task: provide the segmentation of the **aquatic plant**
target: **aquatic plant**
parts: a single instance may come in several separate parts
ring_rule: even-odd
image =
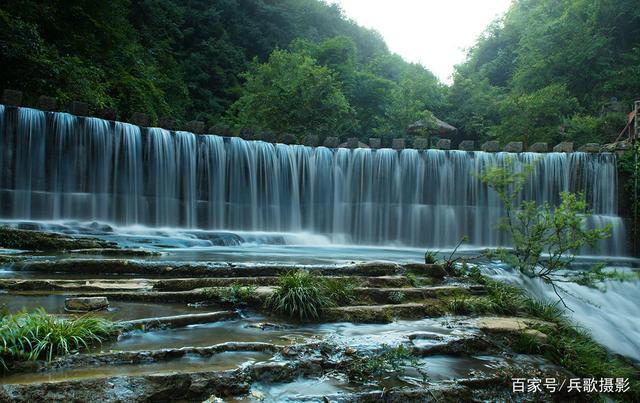
[[[55,357],[65,355],[75,351],[85,349],[94,344],[99,344],[114,334],[118,327],[112,322],[102,318],[91,316],[84,316],[66,319],[51,315],[42,309],[38,309],[33,312],[23,312],[5,315],[0,322],[0,364],[6,369],[8,363],[18,360],[31,360],[44,359],[50,361]]]
[[[319,319],[323,310],[334,305],[334,301],[329,297],[325,279],[318,275],[300,269],[291,271],[280,276],[275,290],[267,299],[265,303],[268,308],[279,314],[301,321]]]

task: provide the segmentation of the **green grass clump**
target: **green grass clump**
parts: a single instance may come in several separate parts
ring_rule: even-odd
[[[424,256],[425,260],[425,264],[435,264],[437,261],[437,251],[433,251],[429,250],[427,251],[426,251]]]
[[[44,359],[50,361],[55,357],[66,355],[72,352],[85,349],[92,345],[100,343],[113,335],[117,329],[117,325],[105,319],[91,316],[83,316],[75,318],[63,319],[47,313],[41,308],[30,313],[26,312],[4,315],[0,321],[0,364],[7,370],[9,362],[18,361]]]
[[[358,281],[352,278],[345,277],[347,278],[323,278],[324,285],[327,296],[335,305],[345,305],[349,304],[355,300],[355,289],[360,285]]]
[[[456,296],[449,301],[448,306],[449,309],[452,313],[460,315],[480,315],[495,312],[495,306],[489,299],[481,297],[460,296]]]
[[[245,286],[238,284],[234,284],[230,286],[216,289],[210,292],[212,297],[218,298],[220,302],[230,304],[234,306],[246,305],[255,298],[256,290],[256,286]]]
[[[315,320],[320,318],[323,310],[334,305],[334,301],[330,298],[325,279],[318,275],[310,273],[304,270],[294,270],[280,276],[276,290],[266,299],[266,306],[277,313],[300,321],[311,320]]]

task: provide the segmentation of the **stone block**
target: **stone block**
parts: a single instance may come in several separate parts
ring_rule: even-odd
[[[464,151],[474,151],[475,149],[475,142],[472,140],[464,140],[460,142],[458,146],[458,149]]]
[[[175,130],[176,128],[176,120],[170,117],[161,117],[159,120],[159,127],[169,130]]]
[[[38,98],[37,107],[39,109],[45,111],[55,111],[57,107],[57,100],[55,97],[51,97],[42,95]]]
[[[204,122],[195,120],[186,123],[185,128],[186,131],[191,132],[196,134],[200,134],[204,132],[204,128],[205,126]]]
[[[451,148],[451,140],[449,139],[439,139],[436,145],[437,150],[438,149],[445,150],[450,150]]]
[[[339,144],[339,139],[338,137],[328,136],[330,137],[326,137],[323,143],[323,146],[329,148],[337,148]]]
[[[244,127],[239,129],[238,136],[242,138],[242,139],[249,140],[255,139],[256,133],[256,131],[252,128],[248,127]]]
[[[297,144],[298,141],[296,136],[293,134],[289,133],[285,133],[280,136],[280,142],[284,144],[290,145]]]
[[[578,150],[579,152],[596,153],[600,152],[601,150],[601,145],[597,143],[588,143],[581,146]]]
[[[148,115],[144,113],[137,112],[132,115],[131,121],[134,125],[141,126],[145,126],[143,127],[149,126],[149,117]]]
[[[406,148],[406,142],[405,138],[394,138],[392,141],[392,148],[396,150],[401,150]]]
[[[352,138],[348,138],[346,146],[348,147],[346,148],[354,149],[359,147],[359,139],[355,137],[350,137]]]
[[[574,143],[572,142],[560,142],[560,143],[553,147],[553,152],[559,152],[570,153],[574,151]]]
[[[320,144],[319,140],[319,136],[315,135],[306,135],[304,138],[303,143],[305,146],[316,147]]]
[[[80,101],[73,101],[71,104],[70,109],[70,113],[77,116],[87,116],[88,114],[89,107],[88,103]]]
[[[544,153],[548,152],[549,148],[548,149],[548,144],[544,142],[537,142],[535,143],[529,147],[528,151],[531,152],[540,153]]]
[[[482,151],[489,152],[499,152],[500,150],[500,146],[498,141],[492,140],[493,141],[488,141],[482,144],[481,149]]]
[[[270,131],[263,131],[259,134],[260,140],[271,143],[275,143],[277,138],[276,134],[274,132]]]
[[[510,142],[505,146],[504,151],[507,152],[515,153],[519,153],[523,151],[523,142]]]
[[[21,106],[22,104],[22,99],[23,95],[22,91],[20,91],[9,89],[5,89],[3,92],[3,104],[13,106]]]
[[[214,125],[209,127],[208,132],[210,134],[218,135],[223,136],[228,136],[230,133],[229,126],[226,125],[221,123],[217,123]]]
[[[74,297],[70,298],[65,298],[65,310],[72,312],[87,312],[101,310],[105,309],[109,307],[109,303],[107,297]]]
[[[422,137],[417,137],[413,142],[413,148],[416,149],[427,149],[430,147],[429,140],[428,138]],[[449,143],[449,147],[450,149],[450,145]]]
[[[116,120],[117,118],[117,111],[113,108],[101,108],[96,111],[96,116],[103,119],[108,120]]]
[[[369,145],[371,149],[377,149],[381,148],[382,143],[380,138],[369,138]]]

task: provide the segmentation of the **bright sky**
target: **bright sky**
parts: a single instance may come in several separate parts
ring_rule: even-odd
[[[328,0],[328,2],[340,4],[346,16],[354,20],[360,25],[377,30],[384,38],[391,51],[400,55],[406,60],[423,64],[443,81],[449,83],[454,66],[465,60],[465,50],[473,45],[476,39],[491,21],[506,12],[512,0]]]

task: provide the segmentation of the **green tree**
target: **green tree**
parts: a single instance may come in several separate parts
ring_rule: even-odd
[[[578,105],[576,98],[570,95],[563,85],[554,84],[528,94],[512,94],[500,103],[500,111],[502,118],[499,125],[495,127],[496,135],[503,143],[516,140],[521,140],[530,145],[535,141],[554,142],[560,141],[560,127],[566,117],[576,112]]]
[[[599,240],[610,236],[611,227],[585,229],[585,223],[589,213],[586,200],[582,194],[565,192],[561,193],[561,202],[556,207],[545,203],[538,205],[533,201],[518,201],[524,186],[530,178],[534,166],[529,164],[517,170],[513,161],[507,161],[505,166],[493,166],[482,172],[480,179],[496,192],[503,205],[504,215],[498,223],[498,228],[506,232],[511,238],[513,249],[499,249],[498,253],[502,260],[511,265],[526,276],[539,278],[552,286],[560,301],[564,302],[557,289],[557,282],[570,281],[562,272],[570,267],[575,258],[575,253],[585,245],[594,248]]]
[[[254,62],[243,76],[246,81],[243,87],[243,94],[231,109],[234,121],[239,125],[284,132],[291,132],[298,135],[309,134],[327,135],[341,133],[353,124],[351,107],[341,90],[340,84],[331,70],[326,67],[319,66],[314,59],[309,56],[284,50],[275,50],[266,63]]]

